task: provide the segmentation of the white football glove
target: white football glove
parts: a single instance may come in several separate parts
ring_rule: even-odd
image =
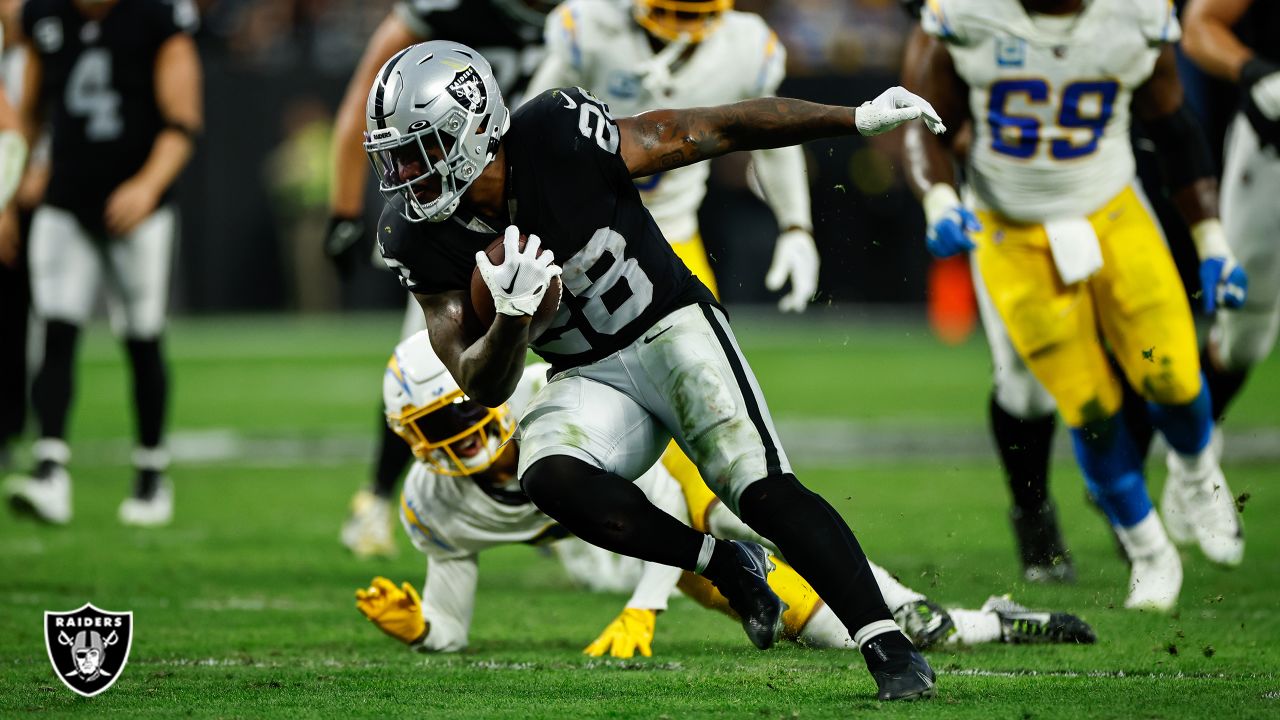
[[[871,101],[865,102],[855,110],[855,124],[860,134],[864,136],[877,135],[894,129],[906,122],[919,118],[923,119],[928,129],[934,134],[945,133],[945,127],[937,113],[929,102],[899,86],[893,86]]]
[[[523,250],[519,248],[519,229],[513,225],[507,227],[504,236],[504,259],[501,265],[495,266],[483,251],[476,253],[476,262],[482,278],[492,295],[497,313],[512,316],[533,316],[540,304],[552,278],[561,274],[561,268],[554,264],[554,255],[549,249],[538,256],[541,243],[537,235],[529,235]]]
[[[772,261],[765,279],[765,287],[772,291],[779,291],[790,278],[791,290],[778,301],[778,308],[784,312],[803,312],[817,290],[820,260],[813,238],[809,232],[793,228],[781,234],[777,239]]]

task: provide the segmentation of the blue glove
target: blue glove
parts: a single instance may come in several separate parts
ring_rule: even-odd
[[[956,205],[949,210],[938,220],[931,225],[927,232],[926,243],[929,252],[939,258],[947,258],[962,252],[972,251],[976,246],[968,234],[981,230],[981,225],[972,211],[960,205]]]
[[[1225,257],[1209,257],[1200,263],[1203,309],[1206,314],[1212,314],[1219,306],[1229,309],[1237,309],[1243,306],[1247,295],[1248,279],[1244,270],[1232,259]]]

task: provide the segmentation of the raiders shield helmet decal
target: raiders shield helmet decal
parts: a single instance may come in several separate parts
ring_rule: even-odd
[[[455,77],[447,86],[447,90],[457,103],[470,112],[474,113],[482,111],[488,102],[483,80],[474,67],[469,66],[456,73]]]
[[[65,612],[45,612],[45,636],[47,652],[56,674],[68,688],[83,696],[92,697],[110,688],[119,677],[127,662],[131,646],[134,613],[105,611],[87,603],[76,610]]]

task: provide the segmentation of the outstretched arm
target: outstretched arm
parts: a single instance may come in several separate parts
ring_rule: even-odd
[[[772,97],[748,100],[727,105],[679,110],[657,110],[617,121],[621,139],[620,152],[633,177],[642,177],[703,161],[735,151],[785,147],[817,139],[855,134],[872,135],[888,131],[906,122],[923,116],[933,132],[943,132],[945,128],[929,103],[899,88],[891,88],[876,99],[857,108],[825,105],[796,99]]]

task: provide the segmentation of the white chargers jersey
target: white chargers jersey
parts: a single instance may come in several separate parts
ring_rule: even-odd
[[[978,207],[992,209],[1016,221],[1033,222],[1086,215],[1102,206],[1133,180],[1136,171],[1130,139],[1130,102],[1133,91],[1149,79],[1162,45],[1179,40],[1180,28],[1170,0],[1087,0],[1081,13],[1064,16],[1029,15],[1019,0],[929,0],[921,17],[924,30],[946,42],[958,74],[969,85],[969,102],[974,131],[967,179]]]
[[[555,87],[581,86],[606,102],[615,117],[629,116],[660,108],[686,108],[726,104],[775,94],[785,72],[785,50],[767,24],[756,14],[726,11],[719,26],[695,46],[689,59],[673,67],[674,59],[653,50],[647,32],[633,20],[629,0],[568,0],[548,17],[545,38],[548,56],[529,84],[528,98]],[[696,213],[705,195],[709,164],[697,164],[635,180],[643,201],[668,241],[681,242],[692,238],[697,231]],[[808,223],[807,216],[800,220],[780,218],[780,222]]]

